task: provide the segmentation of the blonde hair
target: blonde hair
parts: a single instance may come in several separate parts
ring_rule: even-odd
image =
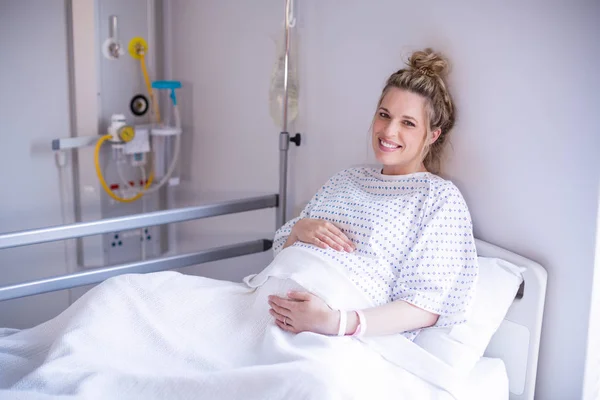
[[[438,172],[446,139],[455,122],[455,112],[453,102],[447,87],[446,80],[449,68],[449,64],[445,57],[429,48],[414,52],[407,61],[407,67],[392,74],[388,79],[378,102],[378,109],[387,93],[392,87],[407,90],[426,98],[426,137],[423,152],[423,161],[428,171]],[[428,140],[436,129],[442,130],[439,137],[433,144],[429,145]]]

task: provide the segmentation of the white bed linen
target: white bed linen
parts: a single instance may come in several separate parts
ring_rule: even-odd
[[[221,281],[169,272],[141,275],[125,275],[109,280],[90,291],[59,316],[39,326],[23,331],[0,330],[0,399],[86,398],[172,399],[262,399],[435,399],[440,400],[463,399],[464,380],[447,365],[401,335],[370,338],[332,337],[308,333],[295,335],[279,330],[268,313],[267,296],[303,287],[324,298],[333,308],[368,308],[370,302],[333,266],[304,249],[283,251],[262,273],[247,278],[244,284]]]
[[[501,359],[482,357],[477,363],[471,373],[466,384],[466,389],[464,396],[464,400],[479,400],[483,399],[490,400],[509,400],[509,385],[508,378],[504,362]]]

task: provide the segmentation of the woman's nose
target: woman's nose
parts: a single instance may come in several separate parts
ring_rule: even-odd
[[[384,129],[383,132],[386,137],[394,137],[396,136],[398,132],[398,128],[396,123],[393,121],[389,121],[389,122]]]

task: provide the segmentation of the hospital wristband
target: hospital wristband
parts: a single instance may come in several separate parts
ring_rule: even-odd
[[[352,336],[359,337],[363,336],[366,332],[367,326],[367,322],[364,313],[360,310],[355,310],[353,311],[357,314],[358,320],[358,325],[355,332],[350,335]]]
[[[344,336],[346,331],[347,323],[347,314],[344,310],[339,310],[340,317],[338,331],[337,336]]]

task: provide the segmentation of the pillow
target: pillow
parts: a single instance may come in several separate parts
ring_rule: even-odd
[[[470,313],[466,323],[445,328],[439,328],[433,327],[422,330],[415,339],[415,343],[467,376],[478,361],[483,355],[493,335],[498,329],[514,300],[518,290],[523,280],[522,273],[526,270],[499,258],[478,257],[479,272]]]

